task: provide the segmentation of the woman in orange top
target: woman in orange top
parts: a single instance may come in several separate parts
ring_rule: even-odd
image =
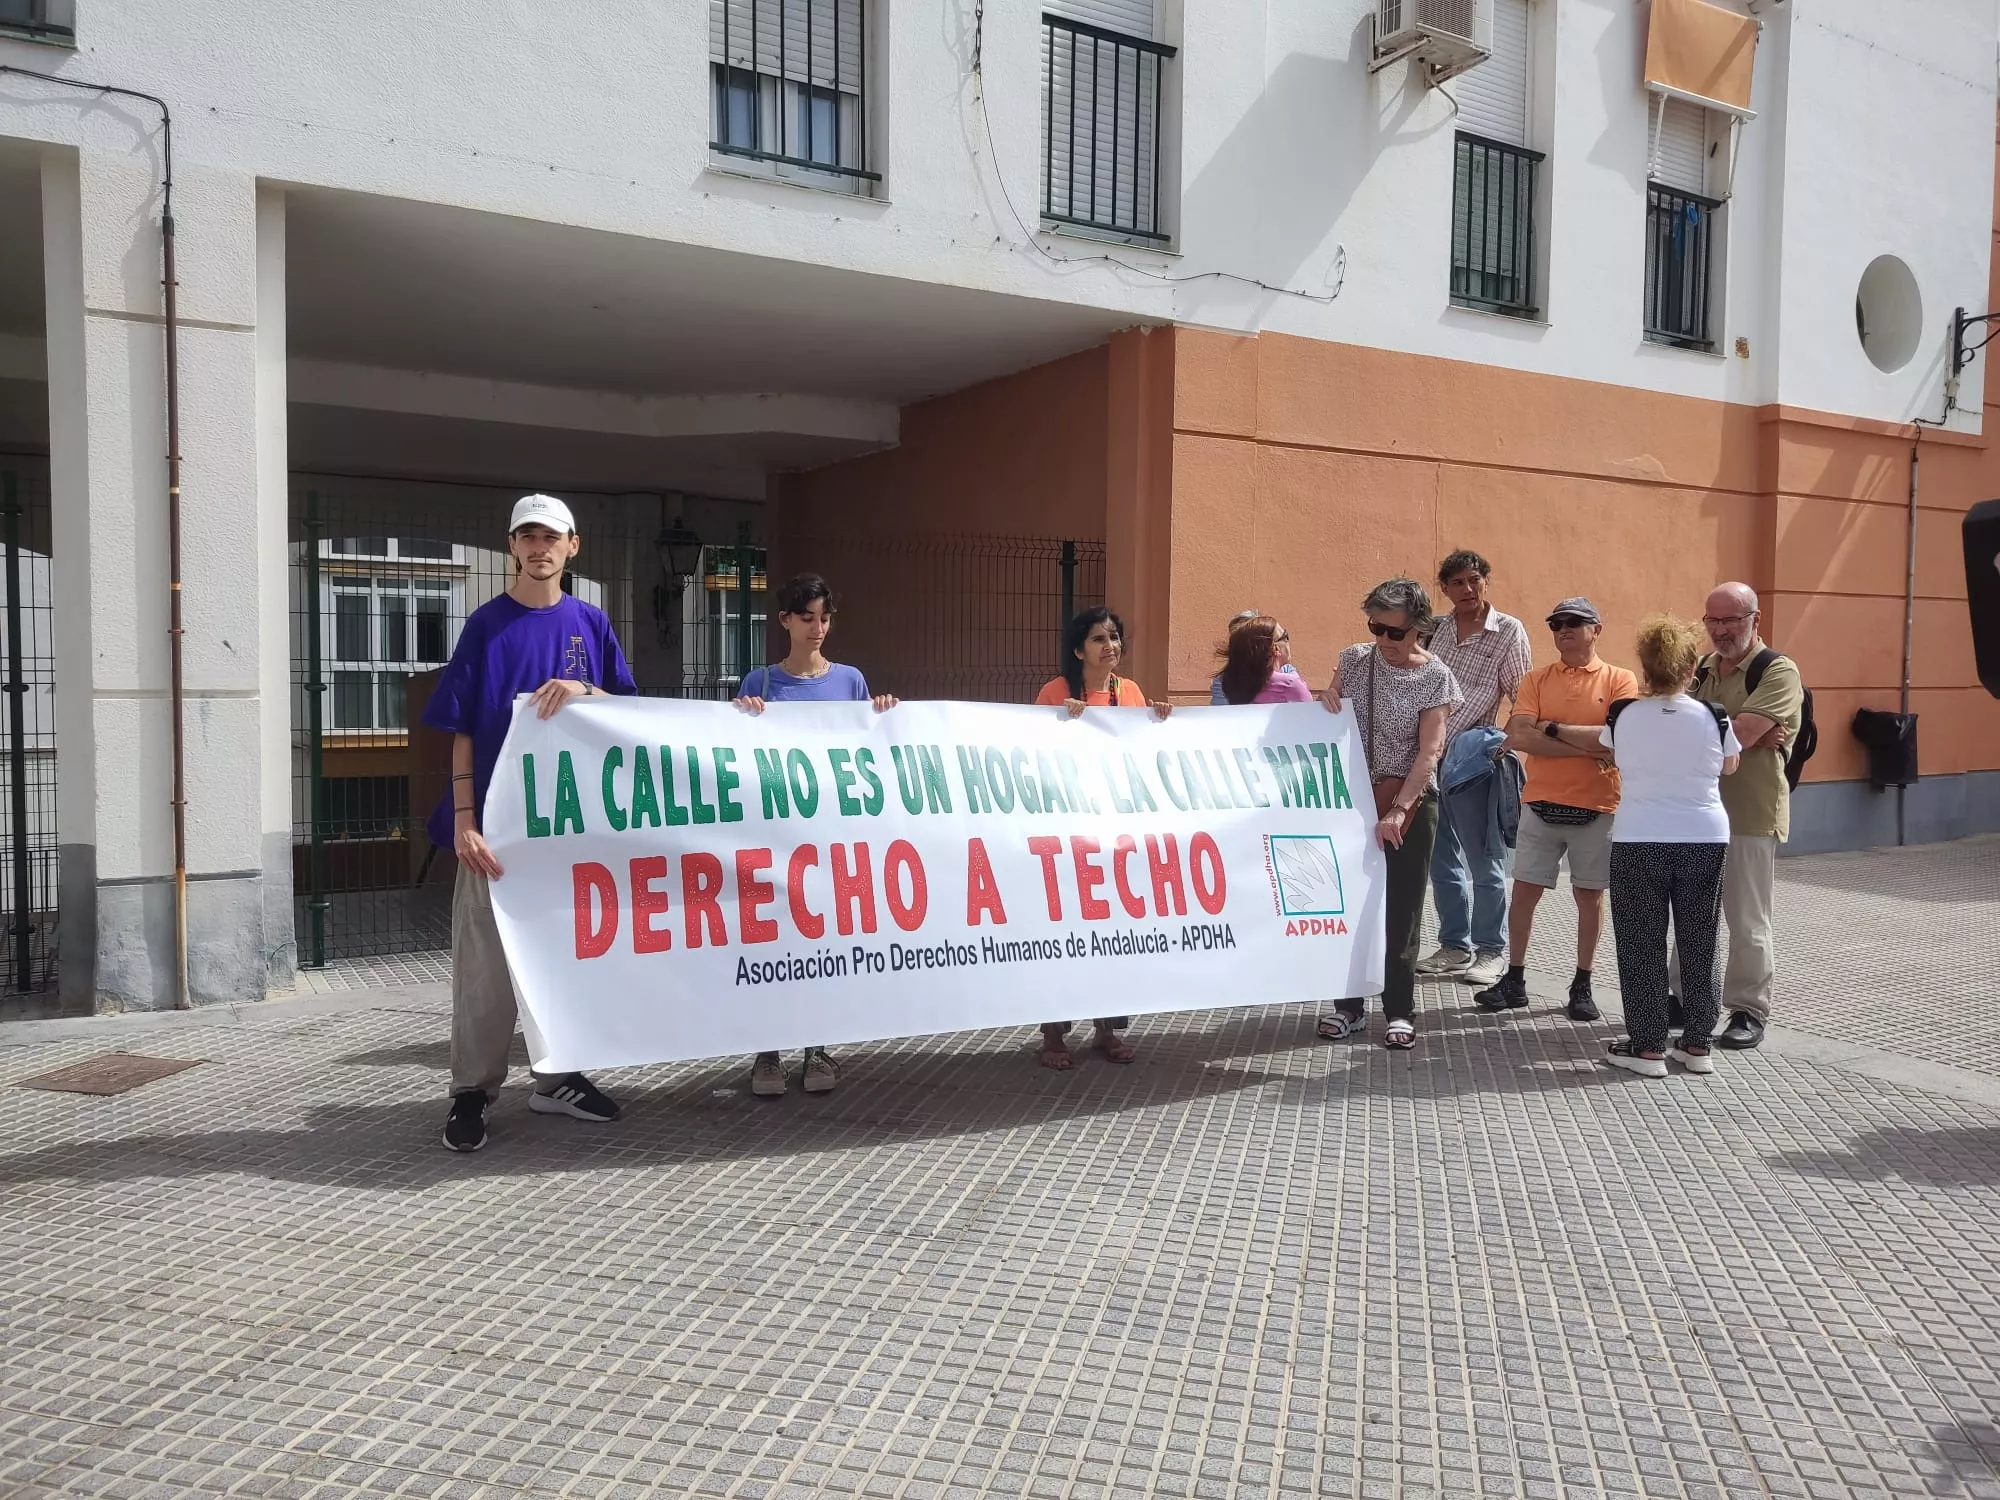
[[[1137,684],[1117,674],[1124,650],[1124,630],[1119,615],[1100,605],[1077,613],[1064,632],[1064,674],[1048,682],[1036,697],[1040,706],[1065,706],[1073,719],[1088,707],[1148,707],[1148,699]],[[1133,1061],[1136,1053],[1118,1032],[1129,1024],[1129,1017],[1097,1018],[1093,1045],[1111,1062],[1123,1064]],[[1039,1057],[1043,1066],[1058,1070],[1067,1070],[1073,1065],[1066,1041],[1073,1022],[1044,1023]],[[1151,703],[1156,714],[1163,719],[1171,712],[1171,703]]]

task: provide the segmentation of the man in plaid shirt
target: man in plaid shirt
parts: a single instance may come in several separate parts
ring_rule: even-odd
[[[1443,796],[1430,873],[1440,922],[1439,948],[1416,966],[1418,974],[1454,978],[1482,987],[1495,983],[1506,971],[1506,915],[1505,848],[1499,825],[1499,778],[1492,775],[1461,791]],[[1457,676],[1465,699],[1447,726],[1447,744],[1464,729],[1495,725],[1503,699],[1510,705],[1533,658],[1523,622],[1496,609],[1487,598],[1491,566],[1479,553],[1459,549],[1443,560],[1437,575],[1454,613],[1441,621],[1429,650]]]

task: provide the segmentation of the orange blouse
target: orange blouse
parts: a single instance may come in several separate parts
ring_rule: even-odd
[[[1137,684],[1125,677],[1116,677],[1117,696],[1115,706],[1144,707],[1148,704],[1146,696]],[[1036,704],[1044,706],[1061,706],[1069,700],[1070,692],[1066,678],[1058,677],[1049,682],[1038,694]],[[1085,700],[1088,706],[1114,706],[1111,694],[1107,691],[1092,691],[1087,694]]]

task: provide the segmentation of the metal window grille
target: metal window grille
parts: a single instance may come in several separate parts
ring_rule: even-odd
[[[1721,202],[1653,182],[1648,184],[1644,336],[1651,341],[1707,350],[1715,347],[1710,327],[1712,292],[1711,278],[1714,230]]]
[[[880,174],[869,169],[867,66],[869,0],[711,0],[711,149],[720,154],[860,183],[880,181]]]
[[[74,34],[74,0],[0,0],[0,30],[59,40],[71,39]]]
[[[1047,223],[1075,226],[1153,241],[1171,239],[1161,228],[1161,106],[1164,63],[1177,55],[1173,47],[1046,13],[1042,14],[1044,90],[1044,151],[1041,218]]]
[[[1524,317],[1539,315],[1535,282],[1537,177],[1544,154],[1462,132],[1456,138],[1452,234],[1451,300],[1456,304]]]
[[[57,815],[54,624],[49,505],[45,466],[35,460],[15,468],[0,458],[0,672],[4,672],[4,706],[0,706],[0,929],[4,929],[4,955],[0,957],[0,1014],[31,997],[53,993],[58,982],[59,854]]]

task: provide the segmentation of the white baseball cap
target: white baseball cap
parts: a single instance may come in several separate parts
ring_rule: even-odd
[[[576,530],[573,515],[564,501],[546,494],[536,493],[519,498],[514,507],[509,528],[510,535],[531,524],[543,525],[565,535],[573,535]]]

